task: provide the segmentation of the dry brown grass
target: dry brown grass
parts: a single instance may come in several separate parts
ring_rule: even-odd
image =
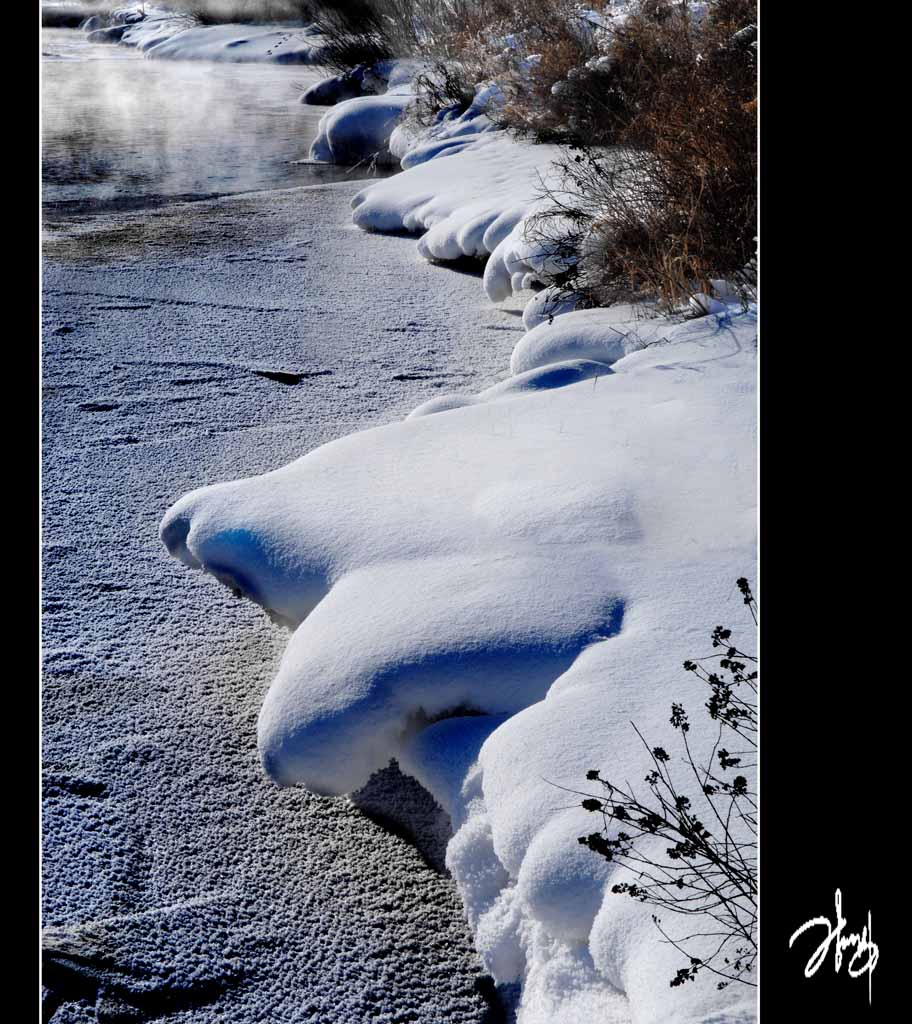
[[[532,228],[545,240],[550,237],[572,266],[560,285],[583,290],[591,300],[601,305],[622,299],[649,298],[674,307],[696,291],[712,292],[712,279],[728,279],[749,292],[752,286],[750,266],[755,250],[757,204],[756,185],[757,77],[751,33],[741,31],[757,21],[753,0],[719,0],[699,26],[682,14],[678,5],[632,18],[614,40],[608,54],[612,63],[602,77],[603,101],[596,108],[577,95],[577,117],[565,134],[573,149],[562,165],[563,183],[551,193],[552,204]]]

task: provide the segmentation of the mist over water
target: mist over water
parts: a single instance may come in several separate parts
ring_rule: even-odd
[[[324,109],[300,103],[301,90],[323,76],[315,69],[264,64],[221,64],[198,61],[150,60],[128,47],[87,43],[85,33],[70,29],[45,29],[42,33],[42,99],[44,204],[48,211],[140,207],[174,198],[218,195],[366,177],[369,169],[294,163],[306,159]]]

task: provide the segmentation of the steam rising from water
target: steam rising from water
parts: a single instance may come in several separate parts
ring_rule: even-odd
[[[43,164],[45,205],[122,203],[151,197],[223,194],[349,178],[346,168],[293,164],[306,157],[323,109],[300,104],[300,90],[321,77],[321,72],[300,67],[145,60],[137,51],[118,46],[90,44],[79,30],[43,30]]]

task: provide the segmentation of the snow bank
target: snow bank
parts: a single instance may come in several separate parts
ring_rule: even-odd
[[[516,346],[511,358],[511,373],[518,374],[570,360],[590,360],[611,365],[629,353],[660,340],[670,329],[666,319],[638,317],[632,306],[619,306],[608,309],[603,308],[565,311],[553,321],[545,320],[529,331]]]
[[[419,232],[418,253],[427,260],[452,261],[465,257],[486,259],[483,288],[492,302],[504,301],[513,294],[545,283],[550,276],[566,269],[566,264],[553,251],[553,246],[528,230],[528,220],[547,204],[546,189],[558,185],[559,173],[553,164],[561,155],[560,147],[520,142],[495,126],[485,111],[502,101],[497,85],[478,86],[473,104],[464,112],[442,111],[433,127],[421,131],[403,122],[395,126],[388,143],[389,153],[399,158],[403,174],[369,185],[352,199],[354,224],[368,230]],[[555,310],[538,308],[537,313],[550,317]],[[573,306],[562,303],[559,313]]]
[[[135,4],[112,12],[110,19],[114,25],[91,33],[92,40],[117,42],[137,48],[150,57],[189,60],[204,60],[235,63],[250,62],[267,62],[285,64],[318,64],[322,58],[322,39],[314,26],[292,27],[285,25],[258,25],[230,24],[209,26],[199,25],[191,16],[164,9]]]
[[[324,114],[319,123],[317,136],[311,146],[310,159],[352,165],[363,160],[375,159],[382,164],[390,165],[399,162],[389,151],[389,141],[393,128],[414,97],[408,87],[398,87],[380,95],[365,95],[339,103]]]
[[[341,163],[354,163],[375,158],[381,164],[394,166],[399,163],[401,154],[392,143],[400,121],[415,98],[413,81],[424,65],[410,58],[376,62],[372,67],[360,66],[348,74],[317,83],[302,98],[302,102],[336,104],[320,120],[317,137],[311,145],[310,158],[319,161]]]
[[[535,391],[565,387],[571,384],[613,373],[609,363],[583,359],[569,359],[519,373],[473,396],[458,395],[438,396],[422,404],[410,413],[407,419],[489,401],[495,398],[520,397]]]
[[[441,112],[433,126],[424,130],[402,119],[414,95],[416,68],[403,61],[385,96],[346,99],[325,115],[311,150],[311,159],[351,163],[379,152],[385,162],[400,164],[404,173],[367,186],[352,199],[353,223],[366,230],[386,232],[404,231],[421,234],[416,247],[424,259],[449,262],[466,257],[485,259],[484,286],[487,296],[495,303],[544,282],[543,275],[565,269],[546,243],[527,238],[527,220],[542,207],[544,183],[553,181],[553,163],[560,155],[559,147],[520,142],[495,126],[485,111],[502,99],[496,85],[478,86],[474,102],[461,115],[450,109]],[[326,95],[332,98],[336,88],[327,86]],[[573,304],[562,304],[561,312]]]
[[[512,293],[512,275],[515,269],[531,269],[507,266],[508,252],[506,242],[536,206],[540,171],[557,155],[554,147],[523,145],[500,131],[481,130],[465,135],[452,135],[407,151],[401,162],[405,173],[373,184],[361,192],[352,200],[354,224],[369,230],[422,232],[417,251],[426,259],[445,260],[492,255],[488,268],[499,267],[499,274],[486,270],[485,287],[490,297],[500,299]],[[392,137],[389,148],[396,153],[398,138]]]
[[[649,768],[630,721],[656,742],[675,743],[667,719],[672,699],[696,710],[706,697],[680,663],[705,652],[708,632],[720,620],[736,627],[741,604],[733,582],[755,565],[755,314],[728,313],[664,327],[662,343],[632,351],[619,341],[617,312],[570,311],[522,338],[513,365],[532,367],[469,401],[331,442],[275,473],[192,491],[167,513],[160,534],[173,555],[214,575],[270,610],[295,629],[259,719],[259,744],[265,770],[281,785],[300,783],[319,793],[349,793],[395,756],[450,811],[456,831],[446,854],[485,964],[499,982],[523,981],[520,1024],[569,1024],[589,1017],[640,1024],[752,1019],[752,996],[747,989],[718,991],[705,976],[668,996],[679,955],[661,942],[647,908],[608,891],[623,875],[575,841],[595,826],[574,797],[557,787],[584,788],[587,768],[598,768],[608,777],[639,779]],[[712,743],[693,715],[692,741],[698,749]]]
[[[366,91],[363,85],[366,66],[362,64],[342,74],[336,75],[316,82],[303,92],[300,102],[310,105],[330,106],[345,100],[356,98],[364,95]]]
[[[185,29],[151,45],[142,47],[149,57],[160,58],[204,60],[236,63],[249,62],[267,62],[283,64],[319,64],[322,56],[321,38],[308,28],[291,28],[284,26],[227,24],[214,26],[198,26]],[[139,26],[125,33],[122,42],[131,43],[134,35],[143,36]]]
[[[495,126],[484,111],[501,100],[496,85],[479,87],[473,104],[462,114],[444,110],[431,128],[419,131],[405,123],[396,124],[388,143],[389,153],[400,158],[403,174],[369,185],[352,199],[354,224],[367,230],[419,232],[418,253],[427,260],[450,261],[466,257],[485,259],[484,286],[488,298],[497,303],[516,293],[545,283],[549,276],[566,269],[566,265],[552,250],[552,246],[528,231],[528,221],[546,204],[545,189],[558,183],[555,161],[562,155],[559,147],[520,142]],[[563,302],[553,309],[530,309],[529,318],[545,318],[573,307],[571,302]]]
[[[331,105],[364,95],[377,95],[399,86],[408,86],[425,65],[421,62],[413,59],[404,58],[379,61],[371,65],[360,64],[342,74],[330,77],[316,83],[306,90],[301,98],[301,103],[317,105]]]

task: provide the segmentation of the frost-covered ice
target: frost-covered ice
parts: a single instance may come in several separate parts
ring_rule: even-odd
[[[411,240],[359,236],[346,221],[355,184],[274,192],[99,218],[55,229],[45,244],[43,470],[44,831],[43,882],[47,974],[61,1003],[53,1024],[144,1018],[228,1024],[361,1024],[366,1021],[481,1024],[487,1009],[474,984],[482,973],[453,883],[428,868],[413,848],[347,803],[309,796],[302,788],[279,790],[263,775],[256,750],[256,717],[287,637],[253,606],[183,570],[159,545],[156,526],[164,508],[190,487],[275,467],[341,434],[401,418],[435,388],[479,390],[506,364],[519,317],[480,303],[478,278],[448,273],[417,258]],[[375,780],[355,800],[369,815],[415,827],[415,792]],[[294,387],[260,375],[274,370],[300,374]]]

